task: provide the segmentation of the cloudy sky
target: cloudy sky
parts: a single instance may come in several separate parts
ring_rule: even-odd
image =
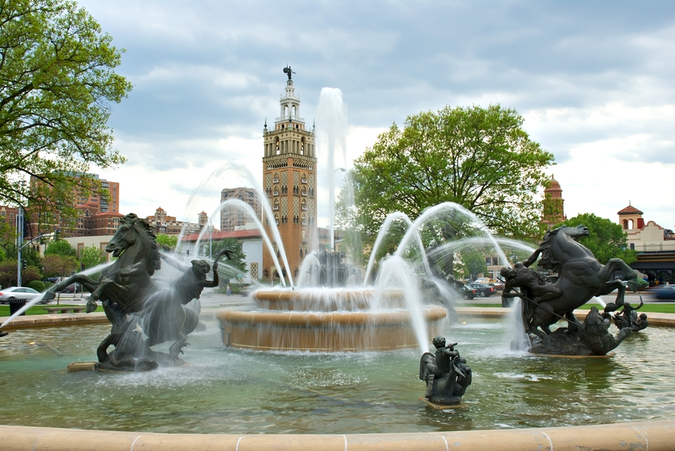
[[[555,155],[557,165],[550,170],[562,186],[568,218],[587,211],[616,221],[618,211],[630,203],[644,212],[644,217],[666,228],[675,227],[675,44],[675,2],[582,1],[548,2],[532,1],[231,1],[117,0],[113,2],[79,1],[113,38],[115,46],[126,49],[119,71],[135,85],[128,99],[115,106],[110,122],[116,138],[115,147],[130,160],[119,169],[100,173],[106,179],[121,182],[121,210],[150,216],[159,205],[179,219],[194,221],[199,210],[210,214],[217,207],[219,189],[242,185],[235,174],[221,169],[229,162],[245,166],[259,179],[262,171],[262,130],[265,118],[271,123],[279,114],[279,100],[287,80],[281,69],[289,63],[293,68],[296,91],[302,101],[300,113],[310,124],[317,115],[320,94],[323,87],[339,88],[347,106],[349,130],[347,145],[349,160],[357,156],[394,122],[402,126],[406,116],[443,107],[496,104],[515,109],[525,117],[524,127],[531,137]]]

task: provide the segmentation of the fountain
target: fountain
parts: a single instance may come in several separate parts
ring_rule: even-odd
[[[0,338],[1,386],[6,394],[0,414],[0,434],[5,449],[286,449],[496,449],[670,449],[675,420],[675,382],[671,376],[673,331],[657,327],[629,336],[611,359],[562,359],[538,356],[511,349],[505,342],[507,322],[491,319],[487,315],[502,316],[508,309],[476,312],[451,306],[450,274],[442,270],[469,258],[463,252],[477,246],[490,246],[504,263],[508,261],[494,237],[468,212],[455,204],[440,204],[413,221],[398,214],[388,218],[377,240],[363,278],[338,253],[309,254],[298,285],[256,291],[254,309],[219,309],[220,296],[204,291],[203,331],[180,329],[191,341],[186,366],[176,365],[176,354],[183,346],[181,335],[162,360],[144,350],[140,355],[126,354],[116,361],[132,357],[133,366],[158,366],[155,371],[108,373],[90,371],[65,374],[66,364],[91,358],[101,338],[111,334],[107,325],[76,324],[30,328],[25,325],[38,320],[27,316],[6,325],[10,335]],[[463,355],[470,357],[474,395],[465,395],[463,410],[434,410],[419,402],[420,377],[431,378],[420,371],[419,351],[427,352],[431,335],[461,343]],[[388,258],[378,260],[390,223],[405,222],[406,232]],[[426,249],[422,246],[421,229],[428,227],[450,239]],[[675,325],[671,318],[653,315],[650,325]],[[450,387],[453,400],[462,395],[466,384]],[[199,274],[197,296],[210,284]],[[132,323],[112,323],[133,332]],[[117,307],[109,305],[108,315],[115,316]],[[250,353],[238,348],[272,351]],[[447,314],[457,315],[452,326]],[[75,314],[73,320],[93,317]],[[351,287],[316,287],[344,284]]]

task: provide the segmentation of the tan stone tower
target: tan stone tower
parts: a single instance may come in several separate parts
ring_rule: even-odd
[[[275,119],[274,126],[270,131],[265,121],[264,131],[263,184],[275,218],[265,218],[268,224],[272,221],[276,222],[285,248],[290,268],[284,268],[286,274],[290,273],[295,281],[302,260],[309,251],[309,237],[316,236],[317,202],[317,164],[314,129],[307,131],[304,119],[299,115],[300,99],[296,96],[292,78],[292,72],[290,66],[283,69],[288,76],[285,93],[280,100],[280,116]],[[265,249],[263,257],[263,278],[268,281],[275,281],[279,280],[271,255]],[[274,243],[279,256],[278,243]],[[274,239],[270,233],[270,239]]]
[[[542,222],[550,226],[557,224],[566,220],[566,216],[564,212],[564,200],[562,197],[562,190],[558,181],[552,176],[549,186],[544,190],[545,196],[543,203],[543,213]]]

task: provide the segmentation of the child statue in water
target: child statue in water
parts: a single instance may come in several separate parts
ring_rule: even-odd
[[[434,354],[428,352],[424,353],[420,361],[420,379],[426,382],[426,391],[424,397],[435,404],[449,405],[458,404],[467,388],[471,383],[472,375],[470,367],[466,364],[466,360],[461,358],[458,351],[453,348],[457,343],[446,345],[445,337],[437,337],[432,340],[436,350]]]

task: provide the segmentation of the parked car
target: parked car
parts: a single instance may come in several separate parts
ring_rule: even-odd
[[[503,291],[505,284],[499,281],[495,282],[486,284],[494,288],[495,291]]]
[[[668,284],[670,285],[665,285],[654,288],[650,290],[654,292],[656,299],[675,299],[675,284]]]
[[[474,289],[466,285],[464,285],[459,289],[460,295],[464,298],[462,299],[470,300],[474,299],[477,295],[477,291]]]
[[[82,293],[83,288],[82,287],[79,283],[74,283],[69,285],[59,292],[64,293]]]
[[[482,297],[488,297],[495,293],[495,289],[487,284],[477,283],[473,282],[475,283],[471,283],[467,284],[470,288],[475,289],[478,295]]]
[[[0,290],[0,304],[7,304],[16,300],[30,301],[37,297],[41,295],[41,293],[31,288],[27,287],[11,287]]]

